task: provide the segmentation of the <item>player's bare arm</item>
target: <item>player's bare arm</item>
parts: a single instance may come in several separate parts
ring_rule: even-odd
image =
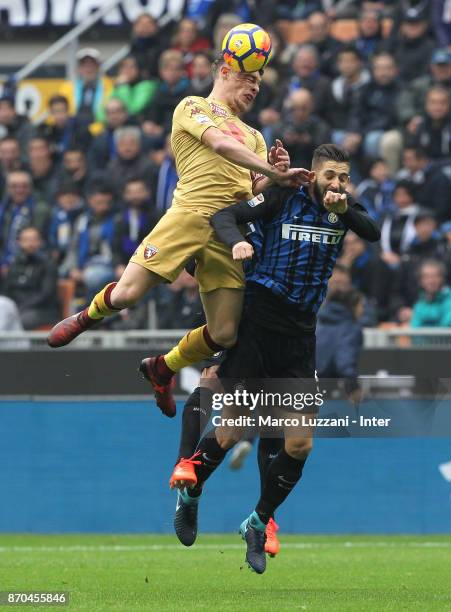
[[[211,126],[202,134],[202,142],[209,147],[216,153],[229,161],[254,172],[263,174],[276,183],[285,186],[293,186],[302,185],[309,182],[310,172],[304,169],[286,169],[286,164],[272,166],[269,162],[262,159],[255,153],[239,142],[232,137],[225,134],[218,128]]]

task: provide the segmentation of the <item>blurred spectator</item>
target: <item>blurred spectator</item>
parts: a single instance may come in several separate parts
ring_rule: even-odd
[[[322,143],[330,141],[330,131],[326,123],[314,114],[314,102],[312,94],[306,89],[299,89],[292,92],[286,101],[283,121],[274,126],[274,136],[281,139],[289,153],[292,167],[310,167],[311,161],[314,149]]]
[[[408,133],[414,133],[417,126],[421,119],[421,115],[425,106],[426,96],[431,87],[439,85],[447,89],[448,93],[451,94],[451,52],[447,49],[437,49],[432,56],[428,74],[421,74],[407,85],[402,88],[400,99],[400,117],[402,121],[406,126]]]
[[[388,265],[396,267],[400,261],[400,254],[406,252],[411,244],[415,237],[415,219],[420,207],[416,201],[416,192],[415,185],[408,181],[399,181],[395,188],[393,196],[393,201],[396,207],[396,212],[391,216],[387,216],[384,220],[381,227],[381,240],[380,244],[382,251],[382,258]]]
[[[207,51],[199,51],[194,54],[192,60],[190,85],[187,94],[196,96],[207,97],[211,91],[213,86],[212,63],[213,65],[211,54]]]
[[[451,45],[451,9],[449,0],[435,0],[432,4],[432,17],[435,36],[441,46],[446,47]]]
[[[382,22],[382,15],[376,11],[370,10],[363,10],[360,15],[358,21],[359,35],[355,42],[355,46],[360,53],[366,63],[368,64],[373,56],[380,51],[383,43]]]
[[[437,223],[434,213],[426,209],[420,209],[415,219],[415,237],[408,249],[401,257],[400,265],[396,272],[395,283],[390,298],[393,316],[399,323],[405,323],[410,320],[412,313],[412,306],[417,299],[419,290],[418,283],[418,270],[423,261],[430,258],[442,258],[445,254],[441,235],[437,230]]]
[[[58,301],[57,280],[57,266],[43,249],[43,241],[40,233],[36,227],[29,227],[21,230],[18,236],[18,248],[9,268],[5,281],[5,294],[15,302],[18,308],[24,330],[30,330],[40,326],[54,323],[60,316],[60,309]]]
[[[0,242],[1,264],[5,265],[9,264],[15,255],[17,248],[17,241],[19,233],[23,228],[33,225],[40,231],[42,236],[48,236],[49,212],[47,205],[43,206],[35,201],[32,194],[32,179],[29,172],[19,170],[8,173],[7,182],[7,193],[0,205]]]
[[[422,327],[451,327],[451,288],[446,285],[446,268],[442,262],[433,260],[428,260],[422,263],[419,272],[419,286],[421,290],[420,297],[413,307],[412,318],[410,322],[411,327],[415,328]]]
[[[309,43],[315,47],[319,55],[319,67],[322,74],[332,77],[336,75],[336,56],[341,45],[342,44],[330,35],[330,29],[331,21],[324,13],[317,11],[309,16],[307,20],[309,40]]]
[[[221,14],[214,25],[212,39],[213,37],[213,50],[215,55],[219,55],[221,53],[222,43],[225,36],[230,29],[242,23],[243,23],[242,19],[232,11]],[[205,31],[211,31],[210,27]]]
[[[442,224],[439,229],[442,239],[440,253],[440,259],[445,263],[447,271],[447,283],[451,285],[451,221]]]
[[[380,221],[387,215],[393,214],[395,210],[393,203],[393,195],[395,183],[391,176],[388,166],[384,160],[376,158],[371,164],[369,170],[369,177],[361,182],[357,188],[355,196],[358,201],[365,207],[370,215],[375,219]]]
[[[131,49],[131,53],[136,59],[139,66],[143,69],[145,78],[154,78],[158,77],[158,61],[159,57],[167,46],[170,24],[165,28],[160,28],[157,20],[148,13],[143,13],[134,20],[132,28]]]
[[[372,69],[372,80],[362,87],[354,115],[350,122],[354,132],[348,135],[348,139],[352,137],[357,142],[359,138],[359,131],[362,131],[363,150],[366,156],[370,158],[382,157],[386,162],[391,172],[395,173],[399,169],[402,146],[402,139],[401,132],[397,129],[399,125],[398,110],[400,89],[397,80],[398,70],[393,57],[385,52],[374,56],[371,61]]]
[[[52,211],[52,215],[49,234],[49,243],[51,247],[54,258],[59,266],[65,258],[69,249],[76,222],[78,218],[85,210],[86,204],[80,193],[79,188],[73,183],[70,182],[60,185],[55,197],[55,205]]]
[[[176,187],[178,180],[178,176],[171,144],[171,138],[169,134],[166,138],[165,151],[164,157],[160,166],[158,177],[156,204],[157,210],[161,213],[163,213],[172,205],[173,193]]]
[[[261,111],[259,118],[260,124],[265,127],[273,125],[281,120],[280,112],[286,99],[292,92],[301,88],[309,90],[314,96],[316,113],[322,117],[327,103],[327,98],[329,94],[329,80],[320,73],[319,68],[319,57],[316,48],[312,45],[302,45],[297,52],[292,61],[292,68],[293,76],[280,88],[280,92],[273,104],[269,107]],[[263,129],[265,138],[268,143],[271,141],[271,136],[268,137],[268,132]]]
[[[360,53],[352,46],[345,46],[339,51],[337,64],[339,75],[331,84],[330,90],[326,96],[326,107],[324,117],[333,130],[332,135],[333,142],[347,149],[351,155],[356,153],[360,147],[361,137],[357,130],[355,115],[358,110],[363,87],[370,81],[370,73],[364,69]]]
[[[99,116],[103,107],[111,92],[111,87],[108,80],[101,76],[100,71],[100,54],[98,50],[93,48],[83,48],[77,52],[76,57],[78,64],[78,75],[74,82],[70,81],[66,81],[60,88],[59,94],[67,98],[69,102],[71,115],[76,115],[81,125],[86,126],[100,120]]]
[[[70,115],[69,108],[69,101],[63,96],[59,95],[55,95],[50,98],[48,105],[48,117],[45,122],[39,125],[37,129],[37,135],[43,137],[49,142],[54,156],[57,161],[60,161],[64,152],[74,146],[79,146],[85,150],[89,147],[91,140],[91,135],[87,127],[81,124],[76,117]]]
[[[226,29],[223,36],[232,27],[241,23],[258,23],[264,26],[266,19],[265,3],[260,3],[259,7],[254,0],[204,0],[199,2],[199,0],[187,0],[186,18],[187,17],[195,21],[206,34],[210,34],[224,18],[224,14],[228,19],[231,14],[238,20],[238,24],[235,23]],[[263,20],[258,20],[261,9]]]
[[[328,285],[328,295],[338,290],[343,291],[348,291],[353,288],[352,281],[351,270],[346,266],[337,262],[333,270],[332,276],[330,277]],[[364,301],[364,311],[361,320],[362,326],[367,327],[373,327],[377,325],[378,319],[375,305],[372,301],[365,298]]]
[[[167,286],[162,286],[158,294],[157,307],[158,322],[160,328],[173,329],[191,329],[203,324],[205,319],[196,279],[187,272],[183,270],[175,282]]]
[[[29,141],[28,148],[28,163],[29,169],[33,182],[33,196],[37,202],[41,202],[50,209],[50,201],[55,190],[55,178],[56,170],[49,142],[44,137],[34,137]]]
[[[431,88],[427,93],[425,105],[425,111],[416,124],[411,139],[414,147],[421,147],[426,153],[430,159],[437,159],[451,156],[451,122],[449,93],[447,89],[437,85]]]
[[[439,222],[443,222],[450,219],[450,210],[449,195],[451,191],[451,171],[449,166],[443,163],[436,162],[434,163],[429,159],[425,151],[420,148],[409,148],[404,151],[404,166],[402,170],[399,174],[414,181],[417,186],[417,198],[419,203],[426,208],[431,208],[436,215]]]
[[[140,117],[152,102],[158,88],[158,81],[155,79],[150,79],[144,78],[143,73],[139,66],[138,61],[132,54],[123,59],[120,64],[114,87],[111,93],[110,99],[118,99],[122,101],[129,115]],[[105,123],[106,116],[103,108],[98,115],[99,119]]]
[[[23,154],[26,150],[26,148],[33,131],[33,127],[26,116],[20,115],[16,112],[14,99],[12,97],[4,96],[0,98],[0,138],[8,136],[15,138],[19,143],[20,149]]]
[[[146,114],[146,120],[143,125],[143,129],[146,134],[155,139],[155,149],[163,144],[163,136],[171,131],[173,113],[176,106],[187,94],[189,86],[189,81],[184,70],[183,57],[179,51],[171,50],[167,50],[161,55],[159,63],[159,73],[161,82],[152,103]]]
[[[348,232],[345,237],[342,254],[339,259],[339,263],[347,267],[350,271],[353,286],[361,291],[376,307],[378,321],[384,321],[388,320],[390,312],[390,296],[392,291],[394,280],[394,275],[391,269],[375,251],[372,246],[367,243],[352,232]]]
[[[208,39],[200,36],[199,33],[196,21],[188,18],[184,18],[178,23],[173,40],[172,48],[182,53],[183,57],[185,71],[190,79],[192,76],[192,64],[195,53],[201,50],[210,49],[210,44]]]
[[[0,332],[7,331],[14,332],[23,331],[23,328],[19,312],[16,305],[12,299],[0,294]]]
[[[148,186],[144,180],[131,178],[126,182],[123,194],[121,209],[124,209],[116,217],[113,248],[116,278],[120,278],[129,260],[142,241],[158,222],[160,216],[157,212],[155,203],[151,198],[151,194]]]
[[[64,260],[60,267],[60,274],[68,276],[85,287],[87,301],[91,300],[96,293],[106,284],[114,279],[113,254],[113,246],[115,222],[115,217],[113,211],[113,193],[106,185],[96,184],[91,188],[88,198],[88,211],[79,216],[75,224],[70,247]]]
[[[93,170],[104,170],[110,160],[116,156],[116,146],[114,136],[115,130],[131,123],[124,102],[116,98],[110,98],[105,106],[105,130],[95,138],[92,143],[89,155],[90,164]]]
[[[116,197],[121,198],[126,182],[131,178],[139,178],[146,182],[146,183],[154,194],[157,177],[157,169],[148,156],[143,153],[142,148],[142,136],[140,128],[133,126],[129,126],[120,128],[114,132],[115,145],[117,153],[114,159],[109,162],[107,168],[107,175]]]
[[[0,199],[3,198],[6,182],[7,173],[21,168],[20,148],[19,143],[16,138],[6,136],[0,140]]]
[[[78,148],[72,148],[65,151],[63,157],[63,163],[58,175],[58,183],[56,188],[63,183],[72,182],[76,185],[80,193],[85,196],[87,192],[89,180],[88,164],[84,151]]]
[[[427,35],[428,29],[428,22],[426,12],[414,7],[410,7],[402,17],[399,33],[395,30],[396,34],[388,44],[388,48],[395,58],[400,70],[400,76],[403,81],[410,82],[418,76],[427,73],[428,67],[435,45],[433,40]]]
[[[358,382],[358,362],[361,349],[363,345],[363,338],[361,318],[363,314],[364,305],[363,296],[358,290],[352,288],[348,290],[338,290],[328,293],[326,301],[318,313],[318,322],[316,332],[316,345],[317,371],[320,379],[344,379],[345,390],[351,402],[358,404],[361,399],[360,386]]]

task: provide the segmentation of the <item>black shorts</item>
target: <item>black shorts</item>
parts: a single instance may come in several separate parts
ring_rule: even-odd
[[[249,315],[245,315],[242,320],[239,329],[237,342],[234,347],[228,350],[217,374],[222,378],[238,378],[243,379],[276,378],[315,379],[316,359],[315,355],[316,345],[316,338],[314,333],[296,334],[292,336],[283,335],[265,328],[252,321]]]
[[[316,338],[314,333],[297,333],[292,336],[284,335],[261,326],[245,316],[241,322],[236,345],[226,352],[225,358],[219,369],[218,374],[222,387],[226,393],[233,393],[244,389],[255,394],[263,393],[265,401],[260,404],[260,412],[270,413],[274,416],[279,416],[283,413],[292,411],[316,414],[320,408],[315,399],[319,391],[316,378],[315,361]],[[268,397],[283,398],[283,403],[266,403]]]

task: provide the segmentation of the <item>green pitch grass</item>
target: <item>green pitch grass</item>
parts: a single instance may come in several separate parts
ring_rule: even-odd
[[[308,610],[322,611],[413,610],[451,610],[451,536],[412,537],[408,536],[290,536],[281,534],[283,549],[277,559],[269,559],[266,573],[259,577],[244,566],[244,547],[237,535],[200,536],[196,545],[190,549],[183,548],[173,536],[96,536],[82,535],[56,536],[0,535],[0,591],[70,591],[70,607],[32,607],[39,610],[116,611],[130,612],[151,610],[220,612],[242,610],[251,611]]]

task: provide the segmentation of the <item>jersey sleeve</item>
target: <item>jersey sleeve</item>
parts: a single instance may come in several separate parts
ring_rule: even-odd
[[[201,98],[188,97],[182,100],[176,108],[173,117],[173,122],[200,141],[204,132],[210,127],[217,127],[215,123],[209,106],[207,101]]]

